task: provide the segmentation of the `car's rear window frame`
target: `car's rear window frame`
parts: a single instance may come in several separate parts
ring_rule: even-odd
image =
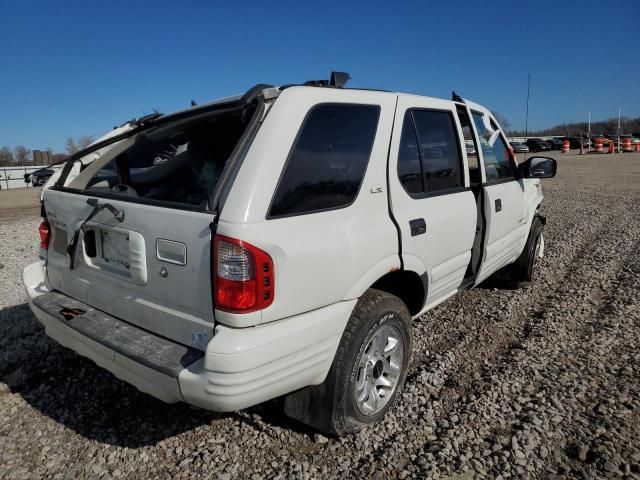
[[[258,103],[244,131],[227,161],[215,189],[209,199],[209,208],[204,208],[195,204],[128,196],[106,192],[55,185],[51,187],[51,190],[98,198],[120,201],[127,203],[141,204],[180,210],[198,212],[210,214],[216,214],[219,206],[213,202],[217,197],[218,191],[224,188],[224,184],[229,178],[225,173],[229,168],[233,168],[234,159],[247,149],[257,132],[255,126],[264,113],[264,103],[258,96]],[[216,106],[220,108],[210,108],[209,113],[217,113],[243,109],[249,106],[251,102],[243,104],[238,102],[225,102]],[[171,121],[178,121],[192,115],[176,115],[162,117],[163,122],[158,122],[159,126],[171,123]],[[202,114],[204,109],[188,112],[195,116]],[[132,131],[130,137],[141,133]]]

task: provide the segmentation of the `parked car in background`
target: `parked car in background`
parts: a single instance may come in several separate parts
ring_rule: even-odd
[[[530,138],[525,142],[529,149],[529,151],[534,152],[549,151],[550,149],[549,145],[544,141],[538,138]]]
[[[515,153],[528,153],[529,151],[529,147],[525,144],[521,142],[510,142],[510,144],[512,148]]]
[[[46,182],[55,172],[52,168],[44,168],[43,169],[37,170],[31,174],[31,182],[34,187],[44,185]]]
[[[550,150],[561,150],[562,148],[563,143],[562,139],[558,138],[551,138],[546,140],[546,141],[549,146]]]

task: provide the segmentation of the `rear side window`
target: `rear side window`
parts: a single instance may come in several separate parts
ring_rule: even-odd
[[[275,192],[269,212],[269,218],[309,213],[348,206],[355,200],[365,173],[375,136],[380,112],[380,106],[353,104],[321,104],[312,108],[305,119],[292,148]]]
[[[398,174],[400,181],[407,192],[411,194],[418,194],[424,192],[424,187],[421,162],[420,158],[415,130],[411,116],[411,112],[407,110],[404,120],[400,143],[398,162]]]
[[[463,186],[463,177],[460,148],[453,117],[450,111],[410,110],[405,115],[400,144],[398,163],[398,173],[400,181],[407,192],[413,195],[420,194],[445,193],[449,190]]]

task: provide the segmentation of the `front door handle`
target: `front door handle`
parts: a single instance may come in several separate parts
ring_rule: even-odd
[[[426,232],[426,223],[424,219],[423,218],[419,218],[419,219],[410,220],[409,223],[411,230],[411,236],[415,236],[423,234]]]
[[[495,210],[496,212],[500,212],[502,210],[502,206],[501,199],[496,199],[495,202]]]

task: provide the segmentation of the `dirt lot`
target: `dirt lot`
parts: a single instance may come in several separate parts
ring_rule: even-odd
[[[28,309],[20,283],[20,268],[35,258],[37,243],[37,219],[0,219],[0,349],[0,477],[172,478],[198,476],[217,478],[419,478],[430,477],[481,478],[557,478],[640,477],[640,154],[560,156],[558,177],[545,181],[546,253],[535,282],[528,290],[502,290],[486,287],[466,291],[415,321],[413,358],[405,393],[384,423],[352,437],[327,439],[283,417],[278,400],[234,414],[217,415],[184,405],[166,405],[135,390],[87,360],[49,340]]]
[[[39,215],[40,210],[39,203],[40,188],[25,187],[27,188],[22,188],[0,191],[0,222],[3,223],[10,220],[19,219],[28,216]]]

